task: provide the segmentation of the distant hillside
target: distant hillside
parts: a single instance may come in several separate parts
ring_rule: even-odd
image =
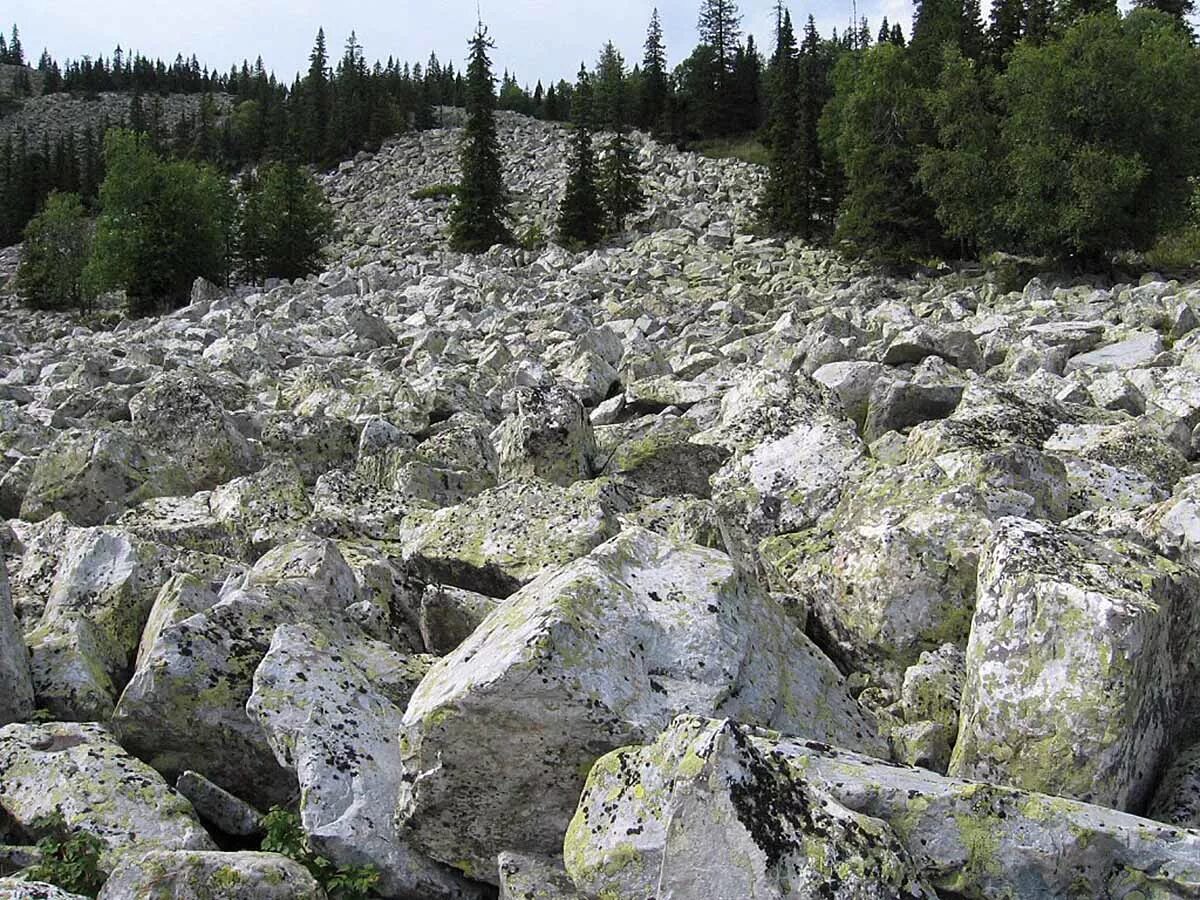
[[[0,144],[10,136],[16,139],[24,131],[31,147],[37,147],[45,137],[52,143],[73,131],[77,136],[90,126],[96,135],[102,134],[104,124],[112,126],[128,124],[132,94],[127,92],[107,92],[90,96],[55,93],[15,102],[19,105],[0,119]],[[169,133],[182,118],[198,114],[203,95],[193,94],[174,94],[163,97],[144,97],[143,102],[147,117],[159,116],[162,128]],[[212,98],[223,114],[233,102],[227,95],[215,94]]]
[[[18,88],[19,81],[22,74],[26,77],[29,87],[29,93],[33,96],[40,96],[42,92],[44,79],[43,73],[27,66],[0,64],[0,99],[6,100],[14,97],[19,93]]]

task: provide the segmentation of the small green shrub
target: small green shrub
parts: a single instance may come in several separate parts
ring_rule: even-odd
[[[743,138],[709,139],[696,145],[695,150],[708,158],[717,159],[731,158],[766,167],[770,162],[769,152],[764,144],[756,138]]]
[[[434,184],[414,191],[410,195],[411,199],[418,200],[449,199],[455,196],[458,190],[458,185],[447,183]]]
[[[298,815],[279,807],[273,807],[264,819],[265,835],[261,845],[262,851],[277,853],[288,857],[305,866],[332,900],[367,900],[380,877],[378,870],[371,866],[337,867],[329,860],[313,852],[306,839]]]
[[[50,833],[36,844],[39,857],[38,863],[26,870],[25,874],[30,880],[53,884],[69,892],[90,897],[96,896],[106,880],[106,874],[99,869],[99,861],[104,848],[103,842],[93,834],[83,831],[72,832],[61,813],[57,810],[52,814],[34,821],[34,830]]]

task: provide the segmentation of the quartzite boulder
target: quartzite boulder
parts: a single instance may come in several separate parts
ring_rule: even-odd
[[[1015,786],[1127,810],[1144,810],[1165,757],[1191,727],[1200,681],[1200,603],[1200,576],[1136,545],[1028,520],[1001,519],[980,558],[977,602],[967,654],[959,736],[951,766],[953,775]]]
[[[280,854],[252,852],[221,853],[214,852],[155,851],[140,857],[128,857],[115,869],[99,894],[99,900],[158,900],[163,897],[182,900],[326,900],[326,893],[303,865]]]
[[[3,552],[0,552],[0,726],[28,718],[34,710],[34,697],[27,649],[13,610]]]
[[[836,670],[788,619],[788,615],[718,552],[673,541],[640,529],[630,529],[581,560],[544,575],[497,608],[465,643],[435,665],[412,696],[401,729],[401,758],[407,776],[401,790],[398,816],[418,847],[478,879],[495,880],[495,855],[504,850],[544,855],[556,851],[574,808],[586,769],[597,756],[633,740],[650,740],[680,711],[729,713],[762,725],[806,730],[815,737],[885,753],[872,723],[851,698]]]

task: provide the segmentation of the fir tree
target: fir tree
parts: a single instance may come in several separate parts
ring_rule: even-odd
[[[462,179],[450,211],[450,240],[452,248],[465,252],[483,252],[495,244],[510,242],[511,236],[506,224],[508,193],[503,181],[499,144],[494,116],[496,104],[495,86],[488,52],[494,45],[481,21],[470,43],[471,50],[466,83],[466,104],[467,120],[460,151]]]
[[[609,73],[611,80],[607,102],[607,126],[611,133],[600,169],[600,198],[609,230],[619,232],[623,230],[629,217],[644,208],[645,199],[641,186],[641,174],[628,133],[626,80],[622,61],[618,53],[610,63],[615,69]]]
[[[806,233],[811,225],[811,210],[807,208],[807,194],[804,175],[805,164],[801,142],[801,98],[800,63],[790,13],[785,11],[777,26],[775,55],[772,63],[769,87],[770,124],[768,131],[769,159],[769,175],[762,203],[762,212],[765,223],[773,230],[791,233]]]
[[[876,42],[881,44],[886,43],[891,41],[891,28],[887,16],[885,15],[882,20],[880,30],[879,30]]]
[[[734,83],[734,70],[741,37],[740,24],[741,20],[736,3],[731,0],[703,0],[698,23],[698,28],[701,44],[691,59],[692,79],[690,94],[699,130],[706,135],[723,135],[735,132],[740,124]]]
[[[1135,5],[1141,8],[1156,10],[1172,16],[1180,20],[1186,27],[1188,18],[1195,14],[1197,8],[1194,0],[1135,0]]]
[[[661,126],[666,112],[670,88],[667,73],[667,59],[660,17],[656,7],[651,18],[644,47],[642,70],[644,83],[640,119],[640,123],[644,128],[653,129]]]
[[[567,246],[595,244],[601,235],[603,216],[598,190],[596,161],[593,145],[593,93],[590,79],[585,68],[581,65],[572,105],[574,131],[565,192],[559,208],[558,227],[559,240]]]
[[[10,64],[19,66],[26,64],[17,26],[14,24],[12,28],[11,36],[8,49],[8,59]]]
[[[990,20],[987,36],[987,52],[986,57],[989,63],[998,68],[1002,67],[1008,56],[1021,38],[1025,9],[1024,0],[994,0],[990,15]]]
[[[895,45],[902,48],[906,46],[906,39],[901,26],[899,23],[895,23],[892,27],[891,38],[890,42]]]

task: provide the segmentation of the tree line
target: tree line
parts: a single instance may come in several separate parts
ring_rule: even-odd
[[[775,52],[766,70],[768,121],[762,135],[770,156],[770,178],[761,207],[768,228],[808,238],[830,238],[860,255],[899,262],[974,256],[998,250],[1075,259],[1081,266],[1100,267],[1114,252],[1145,250],[1190,224],[1200,167],[1200,57],[1186,19],[1194,10],[1189,0],[1145,0],[1124,16],[1113,0],[996,0],[986,26],[977,0],[919,0],[909,41],[882,28],[878,39],[855,46],[820,39],[810,18],[798,40],[788,11],[780,5]]]

